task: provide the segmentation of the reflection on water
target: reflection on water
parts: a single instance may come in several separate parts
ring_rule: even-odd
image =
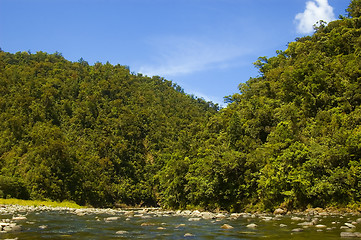
[[[341,232],[356,232],[361,231],[361,223],[356,222],[361,216],[352,215],[312,216],[306,216],[302,215],[294,216],[282,216],[276,217],[272,215],[266,216],[247,215],[236,218],[229,218],[231,217],[212,219],[192,218],[189,216],[177,216],[170,214],[157,215],[150,212],[142,214],[132,214],[120,213],[116,215],[90,213],[77,215],[69,211],[41,211],[26,213],[26,219],[16,222],[23,227],[21,231],[8,233],[0,233],[0,238],[5,239],[18,238],[19,240],[26,239],[281,239],[340,239]],[[14,215],[0,215],[0,219],[11,219]]]

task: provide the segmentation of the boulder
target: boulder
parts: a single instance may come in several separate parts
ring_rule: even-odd
[[[350,228],[355,228],[357,227],[352,224],[350,223],[345,223],[346,226]]]
[[[287,213],[287,210],[281,209],[282,208],[277,208],[274,212],[275,215],[282,215]]]
[[[251,224],[249,224],[245,227],[251,228],[255,228],[259,225],[257,225],[253,223]]]
[[[233,229],[234,227],[228,224],[224,224],[220,227],[223,229]]]
[[[211,219],[215,219],[216,218],[215,214],[214,214],[210,212],[203,212],[200,214],[203,219],[207,219],[207,220]]]

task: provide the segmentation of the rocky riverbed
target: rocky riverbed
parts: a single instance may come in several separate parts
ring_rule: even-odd
[[[219,239],[251,239],[268,237],[282,239],[297,238],[320,239],[361,238],[361,213],[350,212],[346,213],[327,211],[319,208],[315,209],[310,209],[304,212],[292,213],[279,208],[272,214],[232,213],[221,212],[217,213],[185,210],[172,211],[154,208],[136,209],[107,209],[89,208],[77,209],[58,207],[54,208],[41,206],[35,207],[29,206],[5,205],[0,207],[0,238],[7,239],[37,239],[41,238],[60,239],[120,239],[138,238],[173,239],[189,238],[204,239],[208,238]]]

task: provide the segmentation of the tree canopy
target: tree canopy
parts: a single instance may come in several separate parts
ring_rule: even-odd
[[[255,65],[259,70],[259,75],[239,85],[239,93],[226,97],[227,107],[220,110],[217,105],[184,93],[180,86],[158,76],[149,77],[131,73],[126,66],[97,63],[91,66],[83,58],[76,62],[68,61],[58,54],[20,52],[13,54],[0,51],[0,196],[37,199],[69,200],[94,206],[110,206],[118,204],[157,206],[172,208],[186,208],[223,209],[231,211],[250,210],[272,210],[277,207],[300,209],[308,207],[349,206],[361,204],[361,0],[352,0],[348,9],[348,16],[316,28],[314,35],[299,38],[289,44],[286,50],[277,52],[276,56],[259,58]]]

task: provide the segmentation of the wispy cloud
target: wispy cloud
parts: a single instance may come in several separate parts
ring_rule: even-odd
[[[313,0],[307,2],[305,11],[296,15],[295,19],[298,23],[297,27],[297,31],[300,33],[306,34],[314,32],[313,31],[313,27],[318,21],[322,20],[326,22],[329,22],[335,19],[335,17],[332,6],[329,5],[328,0]]]
[[[153,50],[154,52],[154,58],[151,64],[145,64],[139,68],[139,72],[147,75],[176,76],[193,73],[199,71],[203,71],[212,68],[225,68],[229,67],[234,59],[248,53],[250,50],[245,50],[238,45],[224,42],[219,39],[212,41],[207,39],[205,40],[199,38],[185,37],[165,37],[154,39],[148,42]]]

